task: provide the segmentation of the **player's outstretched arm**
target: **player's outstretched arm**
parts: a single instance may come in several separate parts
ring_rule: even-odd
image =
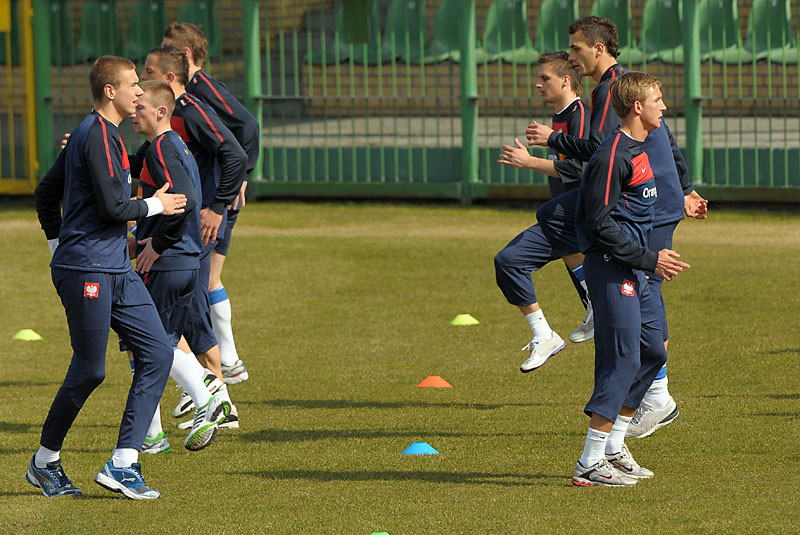
[[[175,194],[167,193],[170,184],[166,183],[152,196],[160,201],[163,207],[162,215],[173,215],[183,213],[187,202],[187,197],[183,194]]]
[[[514,138],[516,146],[504,145],[498,163],[522,169],[531,169],[549,176],[557,177],[559,176],[552,161],[547,159],[531,156],[528,151],[518,138]]]
[[[690,265],[679,260],[680,255],[673,250],[667,249],[662,249],[658,254],[658,261],[654,273],[659,276],[668,281],[684,270],[690,268]]]

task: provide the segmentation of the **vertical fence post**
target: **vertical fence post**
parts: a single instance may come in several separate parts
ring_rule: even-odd
[[[33,37],[34,43],[33,66],[35,79],[36,123],[36,131],[38,168],[36,172],[36,177],[42,177],[52,164],[54,159],[53,118],[52,102],[50,98],[51,88],[51,74],[50,69],[51,57],[50,40],[52,36],[50,29],[50,2],[46,0],[33,0],[32,6]]]
[[[464,0],[462,8],[461,49],[461,67],[460,72],[461,90],[462,146],[462,204],[467,205],[471,204],[472,199],[471,184],[477,181],[479,164],[477,140],[478,106],[477,97],[477,69],[475,57],[476,41],[475,0]]]
[[[263,177],[263,126],[263,111],[261,65],[260,25],[258,0],[243,0],[242,5],[243,39],[243,46],[245,81],[245,105],[258,121],[260,134],[259,149],[259,157],[251,178],[259,179]]]
[[[702,123],[701,78],[699,27],[697,23],[697,0],[684,0],[683,5],[684,25],[683,32],[684,54],[684,94],[687,144],[686,151],[686,158],[690,173],[696,183],[702,183],[703,163]]]

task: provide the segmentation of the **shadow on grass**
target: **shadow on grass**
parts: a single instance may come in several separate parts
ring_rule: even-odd
[[[796,419],[800,418],[800,412],[762,412],[760,413],[753,413],[752,416],[765,417],[778,417],[785,418]]]
[[[764,352],[767,354],[773,355],[796,354],[800,354],[800,348],[786,348],[782,349],[774,350]]]
[[[62,382],[54,381],[0,381],[0,388],[11,387],[27,387],[50,386],[60,386]]]
[[[34,452],[36,450],[33,448],[24,449],[22,448],[18,449],[14,449],[0,448],[0,455],[15,455],[17,454]]]
[[[451,402],[397,401],[369,401],[336,399],[324,400],[306,400],[274,399],[272,400],[244,401],[237,401],[235,405],[266,405],[274,407],[289,407],[309,409],[348,409],[359,408],[382,409],[419,408],[456,408],[482,410],[492,410],[505,407],[533,407],[550,405],[543,403],[510,403],[494,404]]]
[[[765,396],[771,399],[780,400],[796,400],[800,399],[800,393],[796,393],[792,394],[769,394]]]
[[[42,426],[36,424],[4,422],[0,422],[0,433],[26,433],[36,431]]]
[[[343,481],[418,481],[432,483],[492,485],[507,486],[526,486],[540,484],[547,480],[561,480],[570,482],[564,474],[539,474],[491,473],[469,472],[465,473],[437,471],[345,471],[303,470],[277,470],[275,471],[251,471],[226,473],[234,476],[248,475],[270,480],[293,480],[300,479],[320,482]]]
[[[488,438],[499,437],[564,436],[572,438],[584,436],[585,433],[565,432],[488,433],[442,432],[428,432],[415,430],[397,431],[374,429],[327,429],[305,430],[267,429],[237,435],[238,440],[248,442],[266,442],[271,443],[315,441],[330,439],[353,439],[402,438],[418,438],[422,437],[435,438],[484,437]]]

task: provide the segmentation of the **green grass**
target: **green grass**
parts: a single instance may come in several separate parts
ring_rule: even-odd
[[[253,378],[231,389],[243,425],[239,431],[223,431],[212,446],[198,453],[180,448],[185,432],[170,428],[177,391],[168,385],[162,414],[175,454],[142,457],[145,477],[165,498],[145,503],[123,500],[91,482],[111,453],[130,378],[128,363],[110,341],[106,380],[90,398],[65,441],[62,458],[69,475],[86,492],[83,499],[45,499],[24,481],[24,471],[38,443],[41,424],[69,363],[70,352],[64,312],[49,279],[48,250],[32,209],[19,207],[0,212],[2,322],[0,360],[0,533],[203,533],[338,534],[543,533],[795,533],[799,532],[800,341],[798,337],[800,214],[788,212],[714,211],[710,220],[681,223],[673,246],[693,268],[665,286],[671,332],[670,389],[682,412],[674,424],[629,446],[639,462],[655,471],[657,477],[625,490],[572,488],[569,477],[582,448],[588,421],[581,411],[592,390],[593,344],[573,344],[539,371],[523,376],[518,370],[529,331],[519,312],[505,302],[494,281],[492,256],[535,218],[533,211],[482,207],[263,203],[248,206],[237,228],[224,278],[233,306],[237,344]],[[563,267],[554,263],[534,276],[538,295],[552,327],[566,337],[584,315]],[[412,441],[428,441],[442,455],[425,457],[399,455]],[[441,375],[453,384],[453,389],[421,389],[414,386],[428,375]],[[33,328],[45,338],[40,342],[14,342],[9,339],[20,328]],[[458,313],[470,313],[482,322],[474,327],[451,327],[448,322]]]

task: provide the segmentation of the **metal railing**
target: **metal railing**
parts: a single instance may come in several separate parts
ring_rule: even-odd
[[[800,162],[800,85],[798,81],[800,43],[794,33],[800,22],[800,7],[785,0],[723,1],[719,0],[258,0],[204,2],[119,0],[113,3],[122,54],[133,40],[144,48],[160,44],[131,20],[141,4],[157,4],[168,20],[175,20],[189,4],[203,3],[215,16],[219,44],[209,66],[213,75],[228,84],[262,122],[264,144],[255,187],[260,195],[447,197],[463,200],[502,197],[547,197],[546,177],[496,164],[500,146],[522,136],[529,121],[549,122],[552,112],[535,91],[539,53],[567,46],[566,26],[576,13],[610,15],[621,30],[621,64],[660,76],[668,107],[667,118],[700,187],[720,197],[800,200],[800,178],[795,170]],[[62,132],[74,125],[90,106],[85,82],[90,60],[77,45],[90,39],[82,31],[87,5],[104,2],[33,0],[36,43],[37,137],[42,168],[51,162]],[[348,43],[354,28],[368,27],[367,42]],[[585,79],[585,100],[595,83]],[[135,136],[123,127],[125,138],[135,145]],[[72,46],[53,46],[58,38]]]

